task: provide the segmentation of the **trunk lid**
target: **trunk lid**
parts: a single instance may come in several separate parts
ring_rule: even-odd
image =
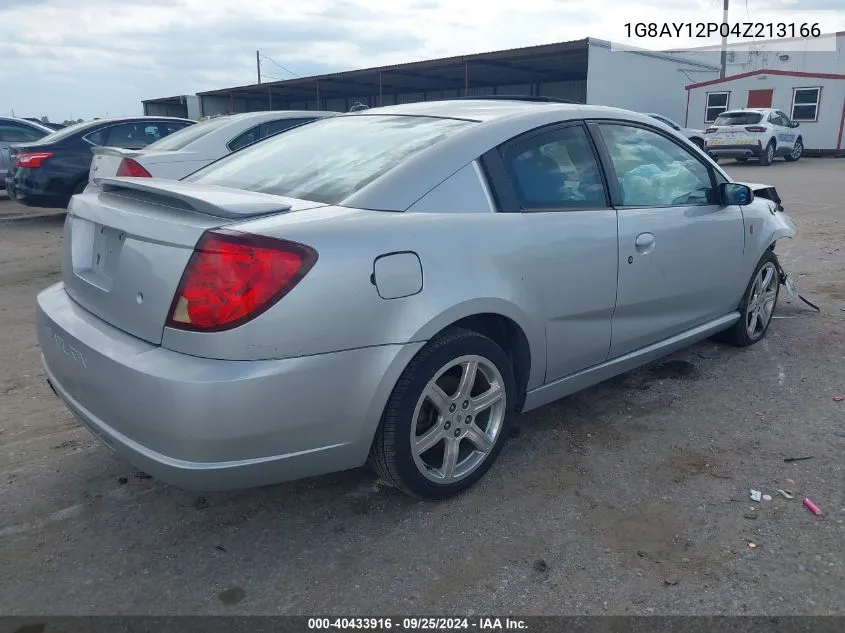
[[[106,147],[94,147],[92,151],[93,157],[89,173],[89,181],[96,178],[115,177],[123,158],[131,158],[146,168],[150,165],[163,162],[179,162],[203,160],[205,158],[196,152],[188,151],[169,151],[135,150]]]
[[[164,326],[179,281],[196,243],[205,230],[247,219],[323,206],[324,204],[251,192],[152,179],[102,179],[94,180],[95,188],[72,198],[66,219],[62,258],[62,274],[66,292],[80,305],[108,323],[132,335],[157,345],[161,343]]]

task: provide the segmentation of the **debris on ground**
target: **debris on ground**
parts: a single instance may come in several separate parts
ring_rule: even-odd
[[[750,542],[748,544],[748,547],[753,549],[757,547],[756,543]]]
[[[752,489],[751,491],[750,489],[750,498],[754,501],[758,502],[762,500],[762,495],[761,491]]]
[[[664,579],[664,584],[668,586],[672,586],[677,585],[679,584],[679,580],[677,577],[671,576]]]
[[[767,494],[765,494],[761,496],[764,501],[770,501],[772,500],[772,496]]]
[[[785,498],[790,500],[794,498],[794,496],[792,492],[787,490],[779,489],[775,491]]]
[[[538,559],[534,561],[533,567],[535,571],[539,573],[544,573],[548,571],[548,565],[544,559]]]
[[[804,506],[808,508],[812,513],[818,516],[822,514],[822,511],[808,498],[804,498],[803,502]]]
[[[844,400],[845,400],[845,397],[841,396],[835,396],[831,399],[835,402],[840,402]]]
[[[786,458],[785,457],[784,462],[793,462],[809,460],[815,458],[812,456],[804,456],[802,457],[794,457]]]

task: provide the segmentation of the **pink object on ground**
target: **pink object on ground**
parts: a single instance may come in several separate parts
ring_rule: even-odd
[[[812,512],[816,515],[821,515],[822,511],[808,498],[803,499],[803,504]]]

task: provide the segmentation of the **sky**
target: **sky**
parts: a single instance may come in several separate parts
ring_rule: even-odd
[[[678,21],[720,22],[723,0],[416,0],[0,0],[0,116],[48,116],[52,121],[141,114],[141,100],[256,83],[256,49],[262,52],[262,71],[265,81],[450,56],[593,37],[651,49],[665,49],[718,44],[719,39],[628,38],[625,23]],[[731,21],[771,19],[771,10],[786,11],[780,19],[798,23],[819,23],[822,32],[845,31],[845,0],[732,0]]]

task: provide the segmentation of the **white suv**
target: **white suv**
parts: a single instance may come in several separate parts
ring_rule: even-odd
[[[782,156],[788,161],[797,161],[803,153],[803,142],[798,123],[793,122],[780,110],[765,108],[749,108],[723,112],[705,132],[705,151],[715,160],[724,157],[734,158],[739,161],[755,158],[759,159],[761,165],[769,165],[777,155]]]

